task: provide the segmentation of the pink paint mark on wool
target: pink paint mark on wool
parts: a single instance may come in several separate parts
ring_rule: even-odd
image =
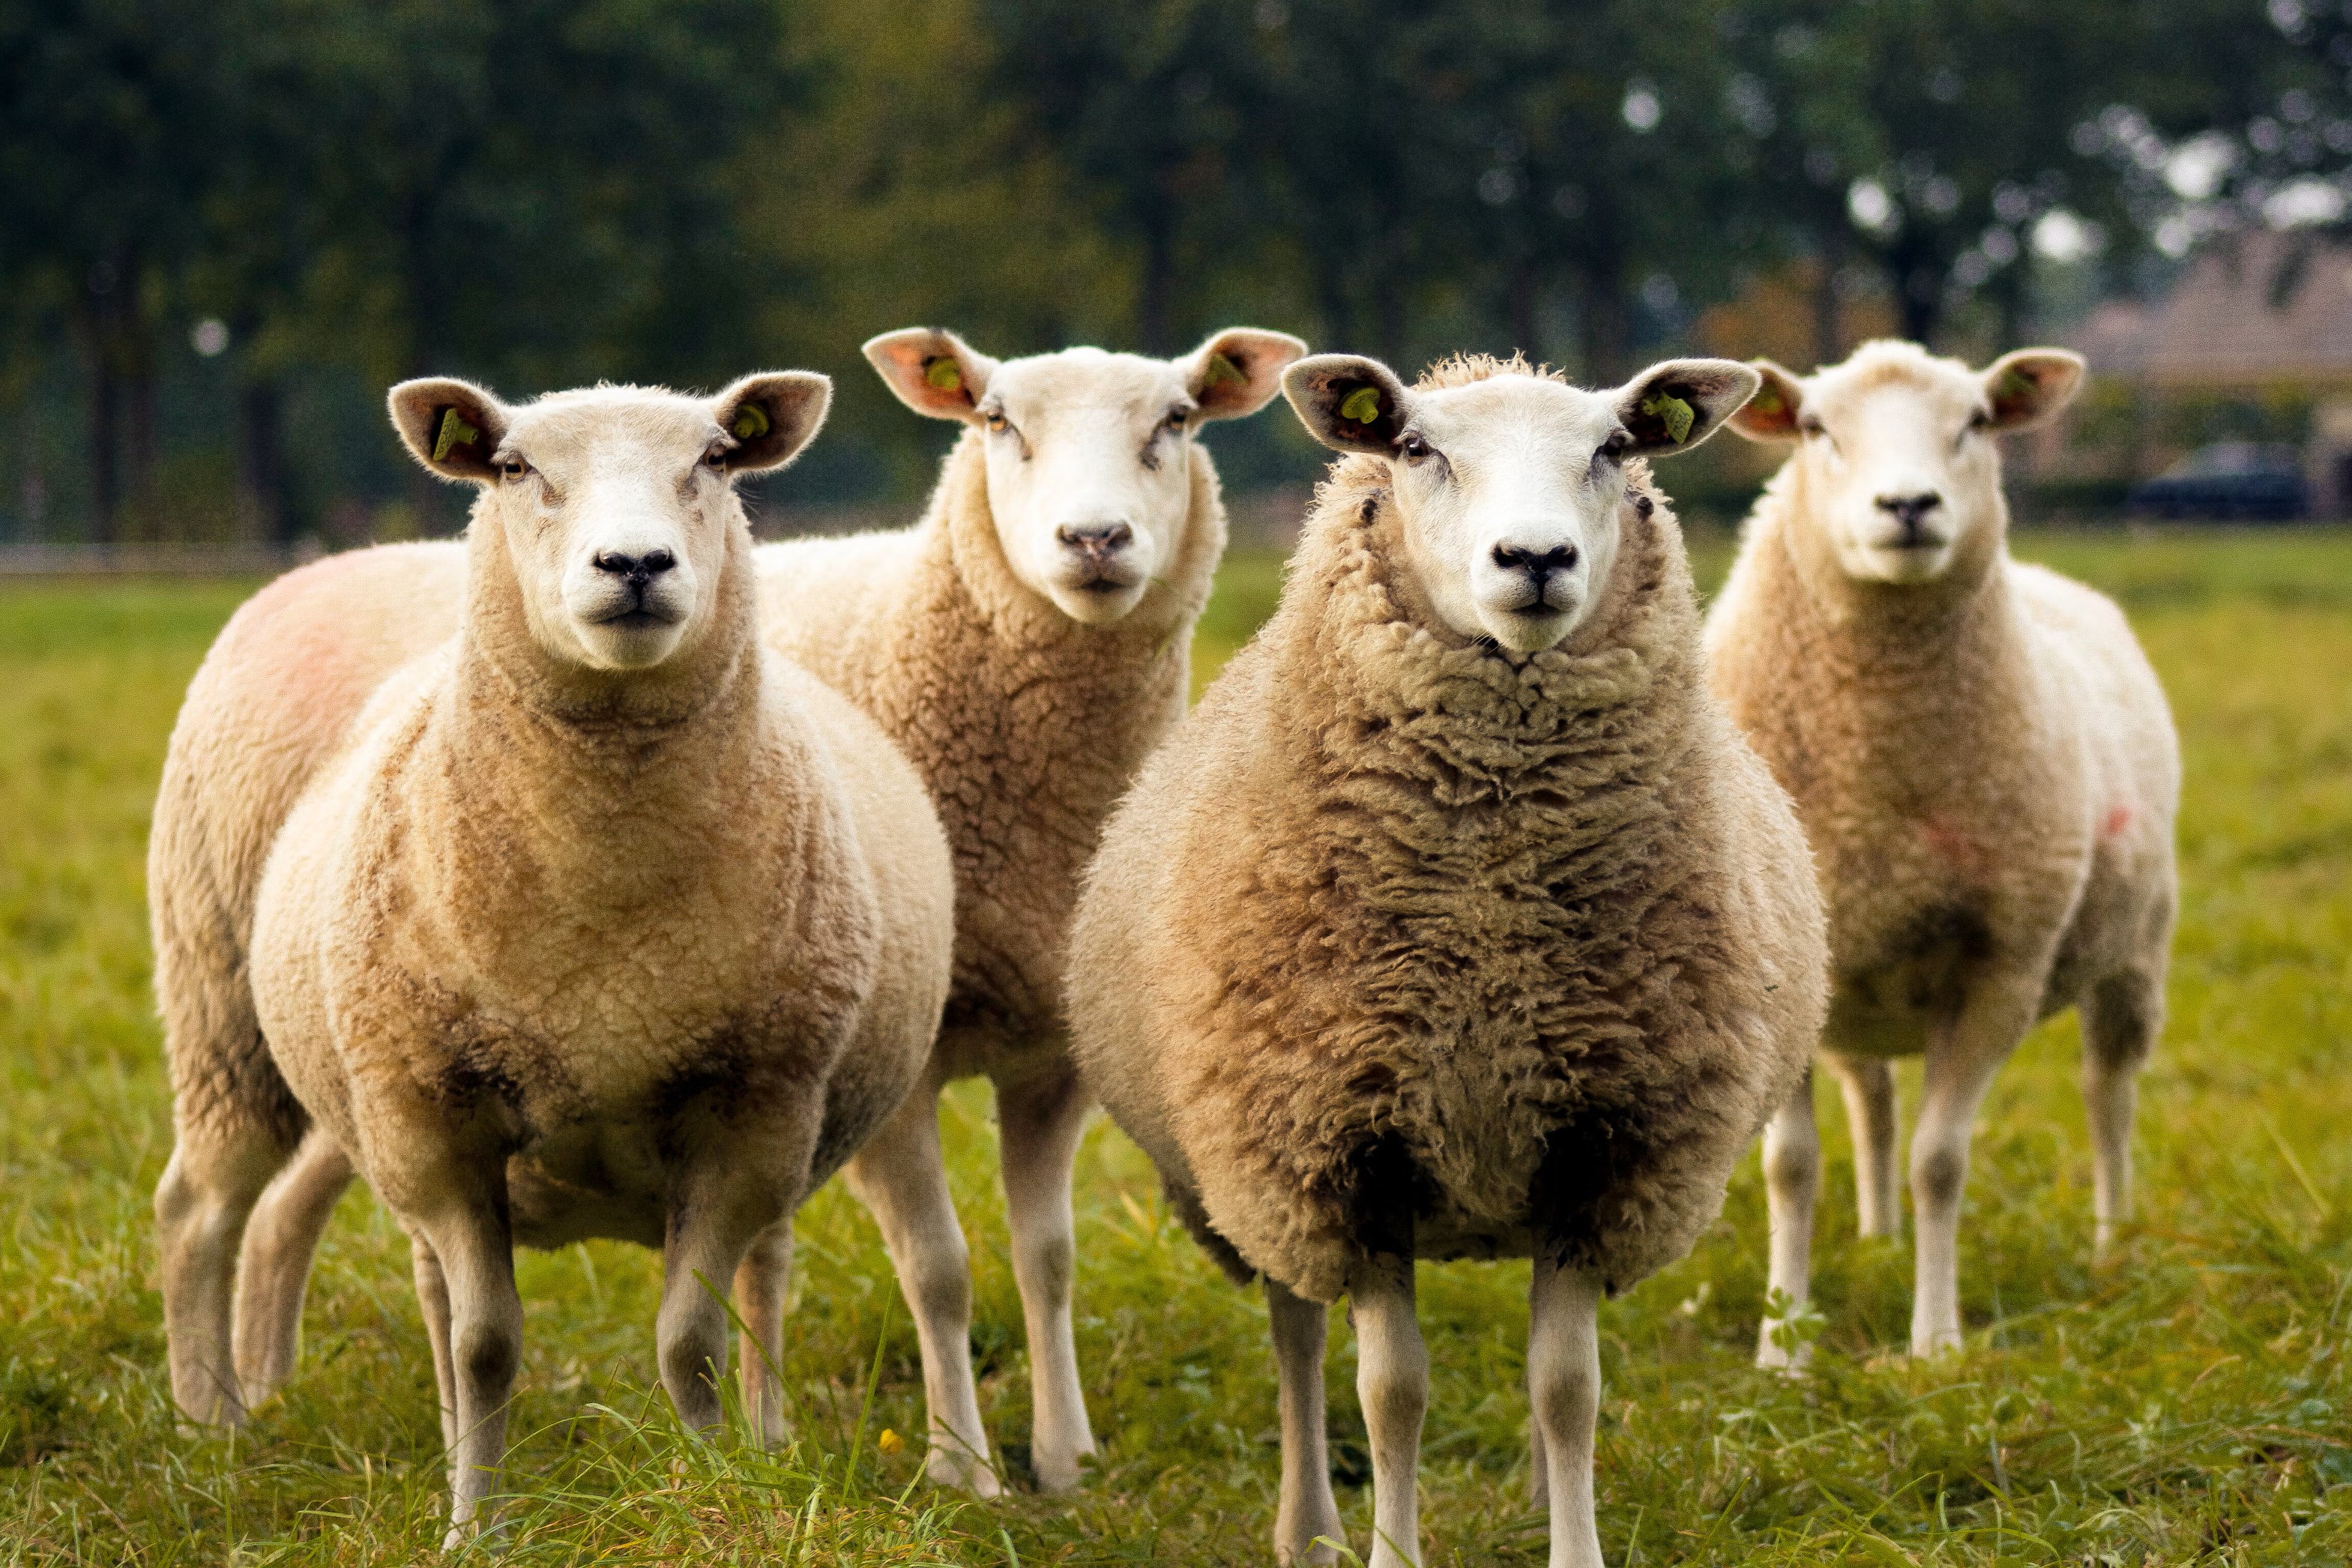
[[[2112,839],[2121,837],[2130,826],[2134,819],[2133,810],[2128,805],[2117,804],[2106,813],[2101,826],[2102,837]]]
[[[1971,880],[1979,878],[1985,868],[1985,857],[1982,847],[1972,836],[1941,815],[1930,815],[1920,823],[1920,832],[1928,847],[1937,858]]]

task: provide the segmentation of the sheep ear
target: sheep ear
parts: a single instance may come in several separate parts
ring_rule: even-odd
[[[1181,363],[1189,393],[1199,405],[1199,417],[1203,420],[1237,418],[1255,414],[1275,396],[1282,386],[1282,373],[1308,352],[1305,342],[1283,332],[1234,327],[1213,335]]]
[[[1617,419],[1633,437],[1628,455],[1671,456],[1696,447],[1747,403],[1761,384],[1761,374],[1748,365],[1728,360],[1677,359],[1656,363],[1627,384],[1614,397]]]
[[[1803,399],[1801,382],[1793,373],[1768,359],[1758,359],[1749,363],[1761,378],[1761,384],[1750,400],[1727,420],[1731,430],[1744,437],[1759,442],[1793,440],[1800,435],[1798,422]]]
[[[976,406],[999,363],[971,348],[952,332],[942,329],[908,328],[877,336],[865,343],[863,352],[895,394],[910,408],[933,417],[979,424]]]
[[[2071,401],[2082,386],[2087,365],[2083,356],[2063,349],[2032,348],[2014,351],[2000,358],[1981,374],[1988,401],[1990,429],[2005,433],[2028,429],[2049,419]]]
[[[492,458],[505,439],[510,417],[508,408],[491,392],[466,381],[451,378],[428,378],[404,381],[392,387],[386,398],[392,422],[414,458],[439,478],[454,481],[486,484],[497,478]]]
[[[758,373],[738,380],[712,401],[713,417],[734,443],[726,455],[726,467],[730,474],[774,469],[791,462],[818,433],[828,413],[832,393],[830,378],[815,372]]]
[[[1381,362],[1364,356],[1324,353],[1297,361],[1282,376],[1282,391],[1310,434],[1322,444],[1343,452],[1362,452],[1384,457],[1391,454],[1410,416],[1412,399],[1395,374]]]

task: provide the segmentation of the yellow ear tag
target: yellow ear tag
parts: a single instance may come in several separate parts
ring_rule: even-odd
[[[481,433],[478,429],[463,419],[456,406],[448,406],[444,409],[432,452],[433,461],[444,462],[454,447],[473,445]]]
[[[1352,392],[1339,405],[1339,413],[1343,417],[1368,426],[1379,419],[1381,412],[1380,394],[1374,386],[1363,385]]]
[[[1682,398],[1667,395],[1658,395],[1643,400],[1638,406],[1640,412],[1661,418],[1671,439],[1678,445],[1686,439],[1695,422],[1695,412],[1689,404]]]
[[[732,424],[732,434],[740,440],[751,440],[767,435],[772,426],[765,409],[757,403],[747,402],[740,406]]]
[[[940,391],[957,391],[961,389],[963,384],[959,364],[952,357],[941,356],[929,360],[924,368],[924,379],[929,385]]]
[[[1245,377],[1228,357],[1221,353],[1213,353],[1208,359],[1203,376],[1203,389],[1213,387],[1225,381],[1244,382]]]
[[[1782,412],[1783,405],[1777,392],[1767,384],[1751,400],[1749,406],[1757,413],[1769,415]]]

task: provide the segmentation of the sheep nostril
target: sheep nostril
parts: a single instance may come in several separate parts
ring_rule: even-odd
[[[1123,521],[1105,524],[1083,526],[1062,525],[1056,529],[1056,538],[1063,545],[1092,552],[1100,552],[1123,547],[1133,542],[1132,527]]]
[[[1496,564],[1505,570],[1523,573],[1540,581],[1553,574],[1571,570],[1580,559],[1579,552],[1574,545],[1563,545],[1540,552],[1507,545],[1497,545],[1493,548],[1492,557]]]

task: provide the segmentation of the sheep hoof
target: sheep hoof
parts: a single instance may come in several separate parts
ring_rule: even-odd
[[[991,1499],[1003,1494],[1003,1482],[984,1457],[943,1446],[933,1446],[927,1458],[924,1474],[934,1486],[964,1491],[979,1499]]]

